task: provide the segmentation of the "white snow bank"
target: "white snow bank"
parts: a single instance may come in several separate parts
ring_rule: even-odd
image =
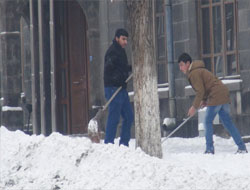
[[[139,190],[150,189],[160,189],[164,190],[171,189],[223,189],[228,190],[233,189],[250,190],[250,154],[234,155],[236,148],[231,138],[230,140],[215,137],[215,155],[204,155],[204,138],[194,138],[190,139],[176,138],[169,138],[163,145],[164,158],[160,159],[148,156],[138,148],[134,149],[134,141],[131,141],[129,148],[117,145],[118,138],[115,145],[92,144],[90,140],[84,137],[70,137],[64,136],[58,133],[53,133],[48,138],[41,135],[37,136],[29,136],[19,131],[13,132],[8,131],[5,127],[0,127],[1,149],[1,170],[0,189],[9,190],[25,189],[40,190],[75,190],[92,189],[98,190],[111,189],[128,190],[135,189]],[[248,149],[250,149],[250,145],[247,143]]]

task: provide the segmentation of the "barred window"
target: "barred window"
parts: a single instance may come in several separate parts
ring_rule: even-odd
[[[156,0],[155,3],[155,31],[156,51],[156,57],[157,65],[158,81],[159,85],[161,83],[166,83],[167,81],[167,58],[166,53],[165,28],[165,17],[164,4],[164,0]]]
[[[234,75],[239,73],[238,53],[237,42],[237,4],[236,0],[199,0],[199,16],[201,44],[201,56],[205,63],[207,69],[213,72],[215,75],[220,76]]]

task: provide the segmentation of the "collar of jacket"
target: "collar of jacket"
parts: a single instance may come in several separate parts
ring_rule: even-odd
[[[190,64],[190,66],[188,70],[190,72],[192,68],[193,62]]]
[[[191,71],[193,64],[193,62],[192,62],[189,67],[187,73],[188,79],[189,77],[189,75]]]
[[[201,60],[197,60],[193,61],[190,65],[189,69],[188,70],[188,74],[187,72],[188,76],[193,70],[204,68],[205,68],[205,65],[203,61]]]
[[[114,39],[113,38],[113,43],[115,47],[119,49],[123,49],[119,43]]]

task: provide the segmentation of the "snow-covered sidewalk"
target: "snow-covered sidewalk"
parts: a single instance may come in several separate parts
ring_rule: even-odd
[[[164,142],[163,147],[163,159],[154,158],[147,155],[139,149],[134,149],[134,141],[132,140],[129,148],[116,145],[92,144],[89,139],[82,137],[72,137],[64,136],[58,133],[54,133],[48,137],[40,136],[29,136],[20,131],[10,132],[4,127],[0,127],[0,166],[1,170],[0,189],[9,190],[80,190],[91,189],[100,190],[104,189],[111,190],[150,190],[156,190],[160,189],[165,190],[195,189],[234,190],[250,190],[250,153],[246,154],[234,154],[237,148],[231,139],[223,139],[218,137],[214,137],[215,145],[215,155],[204,155],[204,138],[193,138],[189,139],[177,138],[171,138]],[[250,142],[246,146],[250,151]]]

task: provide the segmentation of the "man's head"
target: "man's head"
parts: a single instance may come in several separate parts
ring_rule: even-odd
[[[128,32],[124,29],[120,28],[122,29],[117,29],[115,35],[115,39],[118,44],[123,48],[125,48],[125,47],[127,44]]]
[[[179,69],[185,74],[186,74],[189,68],[191,63],[192,63],[192,59],[189,54],[185,53],[184,53],[180,55],[178,61],[179,65]]]

